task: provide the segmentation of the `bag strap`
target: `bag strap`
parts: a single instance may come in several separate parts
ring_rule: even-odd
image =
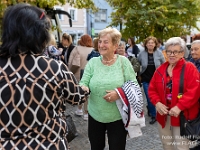
[[[125,80],[124,69],[122,61],[122,56],[120,60],[121,62],[121,66],[123,75],[124,81],[125,83]]]
[[[184,80],[184,76],[185,68],[186,64],[184,64],[181,71],[180,78],[179,91],[179,95],[182,95],[183,93]]]
[[[177,95],[182,95],[183,94],[184,80],[184,76],[185,68],[186,64],[184,62],[184,66],[183,64],[180,76],[179,89],[179,94]],[[184,117],[183,111],[181,111],[180,115]]]

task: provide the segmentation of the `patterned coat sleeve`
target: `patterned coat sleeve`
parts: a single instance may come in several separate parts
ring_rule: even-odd
[[[67,66],[63,65],[62,66],[63,77],[62,84],[62,96],[65,101],[73,105],[78,105],[85,102],[86,98],[86,97],[85,93],[86,94],[82,89],[78,83],[74,75],[71,71],[68,70]]]

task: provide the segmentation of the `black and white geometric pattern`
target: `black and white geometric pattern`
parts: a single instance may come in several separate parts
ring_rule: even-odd
[[[84,102],[85,98],[84,93],[78,85],[74,76],[63,63],[51,59],[47,59],[43,56],[37,56],[29,54],[30,55],[21,55],[11,58],[0,57],[0,149],[3,150],[67,150],[67,146],[66,133],[67,129],[65,120],[62,116],[65,109],[65,103],[68,102],[74,105]]]
[[[142,111],[143,113],[143,97],[140,86],[138,86],[140,85],[132,81],[128,81],[124,83],[122,87],[123,90],[130,104],[133,109],[133,110],[138,118],[142,117],[141,116]]]

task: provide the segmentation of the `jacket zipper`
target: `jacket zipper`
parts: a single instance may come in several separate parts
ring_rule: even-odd
[[[164,83],[164,79],[162,74],[157,70],[155,71],[160,75],[162,79],[162,83],[164,91],[164,99],[167,105],[166,97],[165,99],[166,95],[166,87]],[[165,117],[165,125],[167,121],[167,117]],[[170,126],[170,131],[172,128],[170,124]]]

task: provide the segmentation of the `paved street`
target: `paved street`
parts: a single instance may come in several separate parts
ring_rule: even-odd
[[[146,122],[146,127],[142,128],[143,134],[143,136],[137,138],[129,139],[127,141],[126,150],[163,150],[160,139],[159,138],[157,128],[157,123],[153,124],[155,125],[150,125],[149,123],[150,119],[147,115],[145,116]],[[74,114],[75,109],[76,111],[76,106],[67,105],[67,113],[72,115],[74,121],[79,134],[70,144],[70,150],[90,150],[89,139],[88,141],[87,130],[87,121],[84,121],[82,117],[79,117]],[[105,150],[109,150],[107,145]],[[146,102],[146,99],[143,100]]]

